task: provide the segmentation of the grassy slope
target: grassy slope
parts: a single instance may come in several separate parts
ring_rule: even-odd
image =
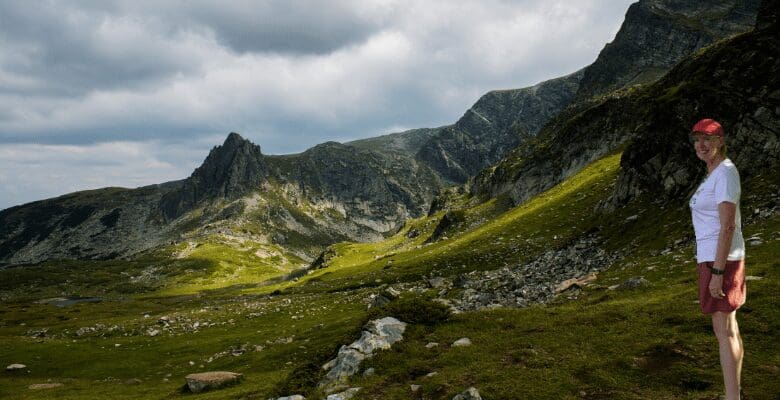
[[[294,291],[338,290],[356,285],[375,286],[380,283],[416,280],[428,275],[445,276],[475,270],[488,270],[525,261],[550,248],[562,246],[593,226],[590,216],[594,207],[610,190],[618,170],[620,154],[614,154],[594,163],[565,182],[524,204],[501,213],[506,206],[500,198],[456,212],[462,222],[437,242],[425,244],[444,212],[408,222],[401,232],[385,241],[377,243],[341,243],[333,246],[338,256],[330,262],[327,268],[318,270],[297,282],[263,288],[264,291],[288,288]],[[412,240],[406,236],[410,229],[419,229],[420,235]]]
[[[591,165],[570,180],[525,204],[502,213],[506,206],[497,200],[461,211],[458,227],[444,233],[448,238],[423,246],[442,214],[410,222],[402,232],[386,241],[373,244],[339,244],[330,266],[293,282],[254,288],[214,279],[214,285],[226,288],[182,297],[165,285],[139,296],[121,292],[121,285],[93,288],[111,280],[96,263],[88,276],[72,275],[81,265],[67,265],[67,271],[52,276],[19,270],[0,271],[0,281],[27,285],[0,306],[0,362],[22,362],[30,366],[30,374],[0,374],[0,398],[148,398],[177,397],[185,374],[206,370],[230,370],[246,374],[245,383],[198,398],[268,398],[290,372],[301,373],[353,339],[366,314],[362,300],[381,283],[412,280],[431,275],[450,275],[474,269],[490,269],[527,260],[550,247],[561,246],[586,231],[597,230],[608,239],[607,248],[633,249],[624,262],[600,274],[595,285],[546,306],[460,314],[437,326],[412,326],[403,342],[369,362],[378,372],[373,378],[357,378],[354,384],[365,387],[360,398],[403,399],[412,397],[409,384],[423,384],[420,398],[447,399],[471,385],[478,387],[485,398],[712,398],[720,389],[716,347],[707,318],[697,311],[688,219],[685,209],[638,203],[610,214],[593,213],[594,206],[609,193],[617,172],[619,155],[613,155]],[[765,244],[749,248],[748,273],[764,279],[749,282],[748,303],[739,315],[747,350],[744,386],[753,399],[771,398],[779,392],[780,357],[775,345],[780,339],[780,266],[776,261],[780,252],[779,216],[744,227],[746,238],[759,232]],[[83,295],[98,295],[117,300],[62,308],[31,303],[29,299],[59,295],[68,273]],[[155,321],[162,315],[215,324],[194,332],[151,337],[136,334],[158,326]],[[203,258],[189,260],[192,271],[219,271],[220,260],[238,264],[242,254],[224,254],[219,246],[201,248]],[[604,288],[641,274],[654,285],[635,291],[609,291]],[[264,351],[222,357],[208,364],[207,357],[242,344],[265,345]],[[746,184],[745,193],[758,193],[780,182],[780,173]],[[97,324],[123,326],[123,330],[76,336],[76,329]],[[114,270],[144,271],[153,260],[115,263]],[[49,380],[66,383],[63,388],[46,391],[27,390],[28,385]],[[466,335],[475,343],[469,348],[450,348],[449,343]],[[48,338],[30,338],[27,331],[48,328]],[[762,201],[747,196],[743,211]],[[664,255],[656,255],[679,239],[685,240]],[[411,229],[419,229],[421,235],[411,240],[404,235]],[[182,261],[175,261],[170,273],[181,272]],[[423,346],[431,340],[441,345],[429,351]],[[139,386],[124,383],[134,377],[143,381]],[[296,335],[289,345],[274,341]],[[640,215],[634,223],[623,223],[629,215]],[[276,289],[285,294],[277,296],[263,295]],[[431,378],[422,377],[433,370],[439,374]]]

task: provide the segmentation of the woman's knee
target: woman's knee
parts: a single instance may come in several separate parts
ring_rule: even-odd
[[[727,313],[717,312],[712,315],[712,321],[713,331],[718,339],[726,339],[739,338],[739,332],[734,313]]]

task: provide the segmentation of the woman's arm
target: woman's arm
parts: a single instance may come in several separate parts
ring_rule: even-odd
[[[720,225],[720,229],[716,252],[716,256],[713,268],[723,271],[729,254],[734,233],[736,226],[736,204],[729,202],[721,202],[718,206]],[[722,281],[723,276],[712,274],[709,285],[710,293],[717,298],[721,298],[725,295],[722,290]]]

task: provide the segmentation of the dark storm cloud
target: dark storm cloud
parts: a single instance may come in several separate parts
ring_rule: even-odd
[[[271,0],[273,1],[233,3],[233,7],[225,7],[222,3],[204,2],[188,11],[185,23],[192,23],[212,29],[218,39],[232,49],[241,53],[245,52],[307,54],[325,54],[346,46],[358,43],[380,28],[378,23],[360,15],[347,3],[337,1],[319,2],[296,0]],[[170,18],[178,18],[174,14]]]
[[[175,41],[181,36],[182,32],[171,32],[166,41],[144,41],[144,36],[154,29],[152,23],[127,20],[112,15],[103,10],[78,9],[45,2],[9,2],[0,2],[0,38],[4,51],[0,58],[0,67],[6,74],[26,78],[16,85],[11,82],[4,82],[1,93],[21,93],[25,94],[68,97],[79,96],[91,91],[121,88],[135,88],[140,86],[156,84],[178,72],[188,73],[199,66],[183,52],[175,50]],[[124,42],[122,37],[131,39]]]

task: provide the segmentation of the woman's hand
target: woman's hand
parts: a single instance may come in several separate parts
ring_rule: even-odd
[[[712,274],[710,279],[708,288],[710,295],[714,298],[721,299],[725,297],[722,287],[723,283],[723,275],[716,275]]]

